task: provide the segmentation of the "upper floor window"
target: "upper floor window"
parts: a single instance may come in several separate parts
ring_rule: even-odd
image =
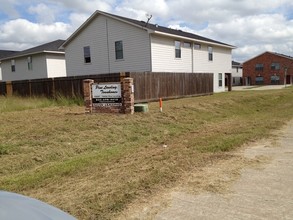
[[[280,70],[280,64],[278,63],[272,63],[271,66],[271,70]]]
[[[11,60],[11,71],[14,72],[15,72],[16,68],[15,67],[15,60]]]
[[[175,41],[175,58],[181,58],[181,42],[179,41]]]
[[[32,56],[29,56],[27,59],[28,66],[28,70],[32,70]]]
[[[209,46],[208,49],[208,59],[209,61],[213,61],[213,47]]]
[[[194,47],[194,49],[199,50],[201,49],[201,44],[196,44],[195,42]]]
[[[87,46],[83,48],[84,52],[84,63],[91,63],[91,59],[90,46]]]
[[[123,41],[116,41],[115,44],[115,54],[116,60],[123,59]]]
[[[191,43],[189,42],[184,42],[184,47],[187,48],[191,48]]]
[[[262,64],[256,64],[255,66],[255,70],[258,71],[262,71],[264,67],[264,65]]]

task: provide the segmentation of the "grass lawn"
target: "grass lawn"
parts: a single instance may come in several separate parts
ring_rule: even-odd
[[[64,106],[41,99],[0,98],[0,189],[20,193],[40,199],[66,211],[80,219],[112,219],[128,205],[140,198],[153,195],[162,188],[171,187],[187,173],[206,165],[207,161],[220,159],[227,151],[233,150],[247,142],[273,135],[272,130],[277,129],[293,118],[293,87],[280,90],[232,92],[217,94],[210,96],[198,97],[167,101],[163,102],[163,112],[159,113],[159,103],[149,103],[150,112],[131,115],[98,114],[84,115],[84,109],[69,102]]]

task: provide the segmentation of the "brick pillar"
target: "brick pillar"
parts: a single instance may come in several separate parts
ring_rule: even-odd
[[[85,109],[85,113],[92,113],[92,106],[93,108],[92,101],[92,91],[91,87],[94,82],[94,80],[88,79],[84,80],[83,81],[83,91],[84,97]]]
[[[133,114],[134,112],[134,99],[133,82],[133,78],[124,78],[121,83],[122,83],[122,113],[129,114]]]

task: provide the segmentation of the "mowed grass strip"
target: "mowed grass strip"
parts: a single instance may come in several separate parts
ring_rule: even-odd
[[[160,113],[158,103],[150,103],[150,113],[137,113],[133,115],[122,115],[100,114],[87,115],[83,114],[83,108],[74,106],[38,108],[20,111],[8,111],[0,113],[0,185],[0,189],[17,192],[41,199],[71,213],[79,219],[112,219],[129,204],[142,197],[148,197],[167,187],[172,187],[183,175],[220,158],[225,157],[226,153],[248,142],[276,134],[272,131],[277,129],[293,118],[293,88],[282,90],[234,92],[217,94],[210,96],[182,99],[163,102],[163,113]]]

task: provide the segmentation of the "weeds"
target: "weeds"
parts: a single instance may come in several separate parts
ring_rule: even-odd
[[[185,173],[207,165],[207,161],[217,160],[223,153],[237,148],[245,143],[273,135],[271,131],[277,129],[287,121],[293,118],[293,88],[283,90],[234,92],[217,94],[210,96],[174,100],[164,102],[163,114],[159,112],[157,103],[149,103],[149,113],[137,113],[133,115],[96,114],[84,115],[84,108],[75,105],[81,103],[79,99],[69,101],[61,97],[45,105],[51,108],[44,108],[46,101],[37,99],[28,104],[29,111],[17,111],[11,107],[1,107],[0,121],[0,189],[18,192],[35,197],[50,203],[74,215],[79,219],[111,219],[127,206],[138,198],[149,196],[164,188],[173,186]],[[25,106],[24,100],[14,98],[15,105]],[[0,106],[7,105],[2,103],[13,101],[4,98],[0,98]]]

